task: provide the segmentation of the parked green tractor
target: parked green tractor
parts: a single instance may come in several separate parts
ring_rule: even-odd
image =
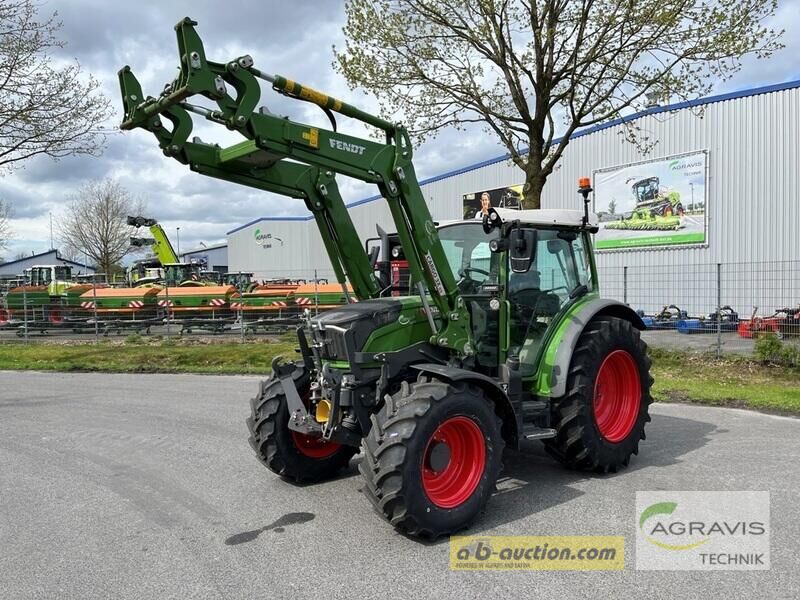
[[[584,210],[493,210],[483,222],[470,220],[436,227],[415,176],[407,130],[284,77],[259,71],[247,54],[223,63],[209,61],[190,18],[176,24],[181,71],[158,97],[145,97],[128,66],[119,72],[125,117],[121,129],[144,128],[155,135],[165,153],[201,174],[302,199],[315,218],[347,304],[316,316],[309,314],[297,332],[300,361],[274,361],[272,374],[253,399],[247,424],[256,456],[273,472],[290,481],[315,482],[334,477],[361,448],[365,495],[391,524],[407,534],[433,538],[458,531],[474,521],[493,493],[506,446],[518,448],[524,440],[542,440],[550,454],[569,467],[607,474],[625,466],[637,451],[649,418],[651,378],[641,319],[627,305],[600,298],[591,238],[598,222],[588,211],[589,180],[580,181]],[[389,206],[410,275],[413,296],[386,296],[373,270],[376,256],[368,256],[336,187],[337,173],[376,185]],[[298,123],[257,107],[262,93],[258,79],[268,81],[277,93],[319,105],[332,122],[331,130]],[[227,148],[190,140],[193,112],[242,135],[245,141]],[[385,144],[336,132],[334,112],[364,122],[385,134]],[[187,102],[197,94],[217,103],[216,111]]]

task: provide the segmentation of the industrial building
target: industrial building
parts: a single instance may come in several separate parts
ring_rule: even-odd
[[[717,305],[736,302],[742,312],[757,304],[763,306],[800,301],[800,278],[797,273],[777,283],[763,273],[782,269],[780,261],[800,260],[800,209],[795,178],[800,157],[800,80],[664,106],[659,106],[576,133],[546,185],[541,208],[581,208],[575,185],[580,175],[593,177],[595,210],[601,216],[601,231],[596,237],[597,259],[603,293],[649,311],[670,303],[681,303],[694,313],[706,313]],[[264,217],[228,232],[228,262],[230,270],[253,271],[259,279],[282,276],[331,278],[333,274],[311,215]],[[491,191],[500,202],[515,203],[524,174],[504,155],[427,179],[420,183],[434,218],[444,220],[466,217],[482,192]],[[363,240],[375,236],[376,225],[393,230],[387,204],[377,195],[350,204],[350,212]],[[678,223],[672,231],[626,231],[613,221],[624,220],[643,206],[652,207],[668,198],[672,201],[665,214]],[[624,139],[627,128],[633,127],[654,146],[646,153]],[[761,269],[735,265],[769,264]]]
[[[215,245],[205,246],[192,250],[180,253],[181,261],[187,263],[195,263],[203,265],[204,270],[213,271],[220,273],[224,273],[228,272],[228,257],[227,244],[217,244]]]
[[[5,279],[10,279],[24,274],[25,270],[29,269],[34,266],[39,266],[62,265],[71,267],[74,275],[92,274],[96,272],[93,267],[61,257],[57,250],[53,249],[48,251],[36,254],[32,254],[23,258],[6,262],[0,264],[0,278]]]

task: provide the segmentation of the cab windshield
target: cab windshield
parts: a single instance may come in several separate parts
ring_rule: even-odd
[[[459,287],[463,293],[477,292],[479,287],[489,281],[496,283],[498,277],[496,263],[489,248],[489,242],[499,236],[499,230],[495,230],[488,234],[484,233],[481,222],[467,222],[443,227],[438,230],[439,235],[446,257],[454,278],[459,282]]]

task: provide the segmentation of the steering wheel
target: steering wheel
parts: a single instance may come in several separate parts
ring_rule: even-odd
[[[558,286],[550,289],[524,288],[519,289],[509,294],[508,299],[512,303],[514,312],[520,315],[527,320],[532,316],[538,304],[538,299],[541,295],[551,293],[557,290],[563,290],[569,294],[570,290],[567,286]],[[538,292],[536,303],[532,306],[526,303],[520,302],[518,297],[521,292],[525,292],[530,291]]]
[[[487,271],[473,267],[463,267],[459,272],[461,278],[457,284],[459,288],[463,288],[462,291],[468,293],[475,293],[480,285],[477,282],[469,276],[469,273],[474,272],[484,275],[488,278],[492,275]]]
[[[487,278],[491,276],[489,272],[482,269],[477,268],[473,267],[465,267],[461,269],[461,271],[462,275],[466,275],[470,272],[474,272],[485,275]]]

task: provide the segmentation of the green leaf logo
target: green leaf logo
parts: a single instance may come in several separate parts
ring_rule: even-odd
[[[639,526],[642,530],[647,541],[663,549],[676,551],[689,550],[697,547],[709,541],[708,537],[700,541],[687,544],[668,544],[655,539],[644,533],[644,525],[647,520],[657,515],[671,515],[677,507],[677,502],[660,502],[652,505],[646,508],[641,514],[639,520]]]

